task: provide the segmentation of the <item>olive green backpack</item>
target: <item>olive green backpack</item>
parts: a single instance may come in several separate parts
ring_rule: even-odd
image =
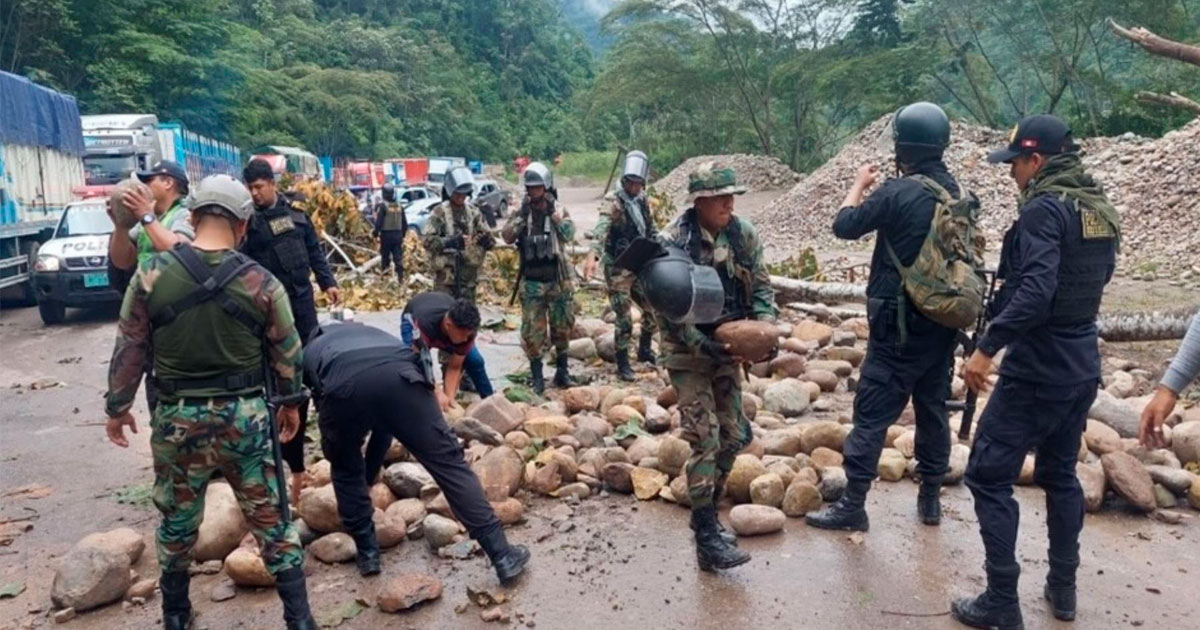
[[[980,205],[976,196],[968,191],[956,200],[945,188],[926,176],[914,175],[910,177],[920,183],[937,199],[929,232],[913,264],[907,267],[903,266],[890,243],[885,240],[887,252],[902,277],[901,292],[897,297],[900,333],[903,341],[907,328],[903,293],[907,293],[917,310],[936,323],[949,328],[964,329],[974,325],[983,307],[986,283],[978,272],[983,266],[984,239],[977,226]]]

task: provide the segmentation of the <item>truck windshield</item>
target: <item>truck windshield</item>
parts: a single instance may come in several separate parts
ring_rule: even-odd
[[[96,234],[111,234],[114,229],[113,223],[107,214],[105,205],[101,204],[69,205],[64,211],[63,216],[56,231],[55,238],[60,238]]]
[[[85,178],[88,185],[97,185],[114,184],[129,176],[137,167],[135,155],[93,155],[85,157],[83,161],[86,172]]]

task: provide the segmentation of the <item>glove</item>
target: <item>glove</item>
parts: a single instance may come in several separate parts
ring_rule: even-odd
[[[712,339],[705,339],[701,345],[701,350],[707,355],[719,364],[732,364],[735,358],[725,349],[723,344]]]
[[[463,236],[461,234],[443,239],[443,249],[453,249],[458,250],[463,249],[465,245],[465,241]]]
[[[495,243],[495,240],[491,233],[481,232],[476,236],[476,243],[481,247],[485,249],[489,249],[493,247]]]

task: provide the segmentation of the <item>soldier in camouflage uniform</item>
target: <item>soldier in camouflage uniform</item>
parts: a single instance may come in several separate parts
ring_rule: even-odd
[[[734,567],[749,561],[750,555],[735,548],[735,539],[720,526],[715,508],[736,455],[751,441],[752,434],[742,406],[740,362],[712,337],[717,324],[676,324],[664,319],[661,355],[677,393],[683,436],[693,448],[686,469],[699,564],[702,570]],[[716,268],[726,294],[720,322],[742,319],[774,320],[778,314],[762,257],[762,245],[751,223],[733,214],[733,195],[744,193],[746,189],[737,185],[734,170],[711,162],[702,165],[689,175],[689,197],[694,205],[665,229],[661,239],[685,250],[694,263]]]
[[[573,240],[575,227],[565,209],[557,202],[551,173],[543,164],[535,162],[526,167],[522,177],[527,193],[519,210],[512,214],[502,232],[505,242],[516,243],[521,257],[521,271],[517,289],[521,294],[522,313],[521,342],[531,366],[531,380],[534,390],[540,394],[544,392],[543,360],[548,335],[556,351],[556,370],[553,382],[556,387],[568,387],[572,383],[568,370],[568,349],[571,331],[574,327],[573,272],[566,249],[567,244]]]
[[[657,329],[655,318],[648,309],[641,285],[630,272],[612,266],[615,259],[638,237],[656,238],[658,234],[644,190],[648,164],[645,154],[639,151],[632,151],[627,154],[621,182],[608,212],[602,212],[594,232],[595,242],[584,271],[584,280],[589,279],[594,270],[597,257],[602,261],[610,304],[615,316],[615,347],[619,378],[626,381],[636,380],[629,362],[629,349],[633,327],[630,304],[636,302],[643,313],[637,357],[639,361],[654,363],[655,359],[652,349],[652,341]]]
[[[108,438],[119,446],[128,446],[123,427],[137,428],[130,410],[147,354],[152,352],[160,403],[152,410],[151,443],[155,474],[153,498],[163,518],[156,534],[165,629],[181,630],[192,625],[188,572],[204,511],[204,499],[209,478],[218,469],[229,482],[259,545],[267,570],[274,576],[289,630],[316,629],[307,601],[301,544],[296,530],[283,510],[281,472],[277,467],[264,392],[264,373],[269,374],[279,395],[280,439],[291,440],[299,428],[298,407],[305,395],[301,382],[301,347],[286,292],[274,275],[235,250],[254,211],[247,189],[225,174],[206,178],[195,193],[192,220],[197,230],[194,244],[181,244],[142,262],[125,295],[110,371],[106,405]]]

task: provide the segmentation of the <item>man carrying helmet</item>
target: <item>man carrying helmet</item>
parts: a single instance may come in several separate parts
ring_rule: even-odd
[[[853,427],[844,444],[845,468],[849,483],[842,497],[831,506],[807,516],[807,523],[818,528],[867,531],[870,523],[863,504],[877,470],[888,426],[897,420],[911,398],[915,410],[917,471],[921,478],[917,504],[919,517],[926,525],[938,525],[941,514],[939,494],[943,478],[949,467],[950,436],[946,407],[956,331],[931,321],[914,306],[904,289],[900,266],[913,265],[929,233],[941,190],[958,199],[960,188],[941,158],[950,138],[950,123],[940,106],[921,102],[900,108],[893,117],[890,130],[896,168],[902,176],[888,180],[863,200],[865,191],[875,183],[879,174],[876,165],[862,166],[835,219],[832,232],[840,239],[857,239],[873,231],[877,233],[867,290],[869,331],[868,348],[854,402]]]
[[[393,261],[398,281],[402,283],[404,279],[403,258],[403,244],[408,228],[405,210],[396,198],[394,186],[387,182],[382,189],[382,201],[375,206],[374,236],[380,239],[381,273],[385,273]]]
[[[658,234],[644,190],[649,166],[647,156],[639,150],[627,153],[619,188],[608,212],[602,212],[594,232],[595,242],[583,272],[584,279],[588,280],[594,272],[598,257],[602,261],[610,303],[615,316],[615,344],[618,375],[621,380],[632,381],[636,379],[629,361],[629,350],[632,334],[631,302],[636,302],[643,313],[637,356],[638,361],[654,363],[655,359],[652,349],[652,341],[657,329],[655,317],[648,309],[642,287],[630,272],[614,267],[613,263],[634,239],[641,237],[655,239]]]
[[[117,339],[110,364],[106,431],[111,442],[127,448],[124,427],[138,431],[130,411],[147,355],[152,353],[160,401],[152,411],[150,440],[155,474],[153,500],[163,517],[157,532],[164,628],[182,630],[192,626],[188,571],[204,513],[204,496],[212,473],[219,469],[232,488],[283,603],[288,630],[316,629],[307,601],[303,563],[304,554],[297,531],[284,514],[281,498],[285,485],[273,454],[273,438],[264,390],[270,377],[277,396],[280,440],[288,441],[297,436],[300,404],[308,397],[301,383],[301,347],[285,288],[269,271],[236,251],[255,209],[246,188],[225,174],[203,179],[195,193],[191,220],[196,232],[193,244],[181,243],[142,262],[125,295]]]
[[[566,247],[574,238],[575,227],[565,208],[557,201],[551,172],[540,162],[528,164],[523,174],[526,195],[519,210],[511,215],[502,232],[505,242],[516,243],[521,261],[521,271],[516,290],[520,292],[522,308],[521,340],[523,349],[530,361],[532,387],[539,394],[544,392],[543,360],[548,336],[556,351],[556,371],[552,383],[557,387],[569,387],[572,382],[569,374],[567,353],[571,331],[574,325],[573,278]]]

